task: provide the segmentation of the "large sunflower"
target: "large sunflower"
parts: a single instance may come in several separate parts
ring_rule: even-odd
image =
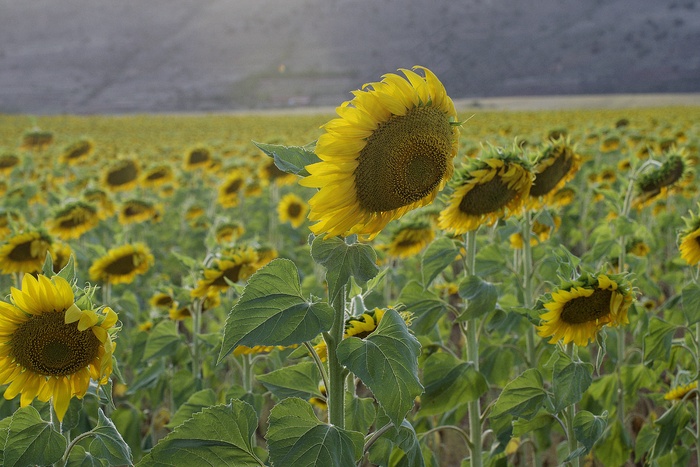
[[[100,223],[100,218],[96,208],[92,205],[82,201],[75,201],[69,203],[55,213],[53,217],[47,221],[49,232],[65,240],[79,238],[85,233],[95,228]]]
[[[700,262],[700,218],[691,212],[691,216],[688,218],[684,218],[686,225],[686,229],[680,232],[679,237],[680,246],[679,247],[681,256],[689,265],[694,266]]]
[[[537,333],[542,337],[551,337],[549,343],[554,343],[560,340],[565,344],[572,342],[579,346],[585,346],[596,337],[597,333],[606,325],[616,327],[628,323],[628,309],[634,297],[631,285],[619,276],[600,274],[598,276],[584,275],[575,282],[557,290],[551,294],[551,298],[545,301],[544,306],[548,311],[540,316],[542,322],[537,328]]]
[[[392,257],[401,258],[407,258],[415,255],[421,252],[426,246],[432,242],[435,237],[435,232],[429,221],[422,219],[420,220],[415,220],[402,226],[393,233],[391,240],[387,247],[387,254]]]
[[[535,179],[530,190],[530,198],[529,203],[531,207],[538,207],[547,204],[551,204],[557,192],[569,181],[574,177],[581,167],[581,157],[569,141],[562,138],[548,143],[543,149],[535,161],[534,169]]]
[[[382,81],[366,84],[362,90],[353,92],[354,98],[335,109],[339,117],[323,125],[325,133],[320,136],[316,145],[316,153],[322,161],[305,167],[311,175],[301,180],[300,185],[321,189],[311,198],[309,220],[319,221],[310,228],[315,234],[346,235],[357,233],[374,237],[392,220],[399,218],[410,210],[429,204],[452,176],[454,159],[458,149],[457,115],[452,100],[448,97],[442,84],[430,70],[422,67],[415,67],[424,71],[424,78],[411,70],[402,69],[406,79],[397,74],[385,74]]]
[[[289,193],[282,197],[277,208],[279,220],[281,223],[288,222],[295,228],[300,227],[303,223],[308,210],[307,203],[297,195],[293,193]]]
[[[109,307],[98,310],[82,310],[74,301],[73,291],[69,283],[58,275],[50,279],[42,275],[37,278],[27,274],[23,277],[22,290],[11,288],[11,303],[0,302],[0,384],[9,384],[4,393],[4,397],[9,400],[21,393],[20,406],[27,406],[36,398],[44,402],[52,400],[57,417],[62,421],[72,397],[82,398],[88,389],[91,378],[99,384],[106,384],[112,372],[112,356],[114,345],[110,332],[117,321],[117,314]]]
[[[250,247],[239,247],[229,252],[225,252],[220,259],[215,260],[215,268],[204,269],[204,278],[199,280],[195,289],[192,290],[191,295],[194,298],[200,298],[206,296],[211,290],[221,291],[226,290],[229,286],[229,281],[234,283],[245,280],[253,274],[258,268],[259,257],[256,251]]]
[[[492,225],[500,219],[507,217],[516,212],[522,207],[529,194],[532,183],[532,175],[525,163],[515,153],[505,152],[498,148],[491,148],[483,159],[471,160],[469,164],[457,173],[454,182],[455,189],[448,202],[448,206],[440,213],[438,221],[439,228],[460,235],[476,229],[481,225]]]
[[[139,243],[128,244],[109,250],[105,255],[93,262],[89,270],[90,281],[101,281],[113,284],[126,283],[131,283],[137,275],[146,273],[155,260],[149,249],[145,244]]]
[[[51,250],[52,239],[46,234],[40,231],[31,231],[18,234],[8,238],[4,244],[0,247],[0,271],[5,274],[18,273],[33,273],[41,270],[47,255]]]

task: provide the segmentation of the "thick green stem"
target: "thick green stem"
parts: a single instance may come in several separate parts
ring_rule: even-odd
[[[344,407],[345,389],[344,380],[345,376],[342,365],[339,362],[337,356],[337,347],[342,340],[344,331],[345,313],[345,286],[344,286],[332,303],[335,313],[333,325],[329,333],[324,333],[324,337],[327,346],[328,362],[329,371],[328,376],[330,387],[327,388],[327,397],[329,420],[330,424],[342,429],[345,427],[344,412]]]
[[[695,435],[696,447],[696,458],[700,459],[700,395],[696,395],[695,399],[696,409],[696,431]],[[696,380],[698,384],[698,388],[695,390],[700,390],[700,350],[695,353],[695,360],[697,374],[696,376]],[[700,323],[695,323],[695,336],[696,346],[700,349]]]
[[[530,310],[533,305],[533,298],[532,282],[533,266],[532,251],[530,241],[532,231],[530,211],[526,209],[523,216],[522,232],[523,246],[523,285],[524,305],[526,309]],[[535,330],[534,326],[530,325],[527,330],[526,337],[526,343],[528,363],[529,367],[536,367]]]
[[[202,382],[200,365],[199,342],[199,335],[201,332],[202,301],[196,299],[192,305],[193,324],[192,347],[192,368],[195,384],[198,389],[202,389]]]
[[[569,453],[570,454],[578,449],[578,442],[576,439],[574,431],[574,419],[576,415],[576,404],[572,404],[565,409],[566,427],[566,431]],[[577,350],[574,343],[570,343],[567,348],[569,356],[570,356],[573,362],[578,360]],[[571,464],[575,467],[579,467],[579,457],[576,457],[571,460]]]
[[[478,398],[468,404],[471,447],[471,467],[482,467],[482,442],[481,419],[481,412],[480,399]],[[478,319],[471,319],[467,321],[464,329],[466,341],[466,352],[467,360],[471,361],[476,371],[479,371],[479,358],[478,323]],[[466,274],[475,275],[476,271],[476,242],[477,230],[466,233],[465,244],[466,253],[465,260]]]
[[[242,385],[244,389],[247,393],[252,393],[252,370],[253,366],[251,356],[248,354],[244,354],[242,359],[243,363],[243,372]]]

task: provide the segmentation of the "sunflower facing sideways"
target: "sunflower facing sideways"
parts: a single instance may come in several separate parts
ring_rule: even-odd
[[[137,275],[146,273],[155,260],[149,249],[145,244],[139,243],[128,244],[110,249],[105,255],[93,262],[89,270],[90,281],[100,281],[112,284],[131,283]]]
[[[84,234],[93,229],[99,225],[100,219],[96,208],[91,204],[81,201],[75,201],[67,204],[59,210],[47,221],[49,232],[65,240],[80,238]]]
[[[417,219],[400,226],[392,235],[391,240],[387,247],[387,253],[390,257],[399,258],[408,258],[418,254],[429,244],[435,239],[435,232],[429,221],[425,219]]]
[[[321,162],[306,166],[310,175],[298,182],[303,186],[321,189],[309,200],[310,208],[309,220],[318,221],[310,227],[315,234],[340,235],[360,234],[373,238],[392,220],[399,218],[409,211],[431,203],[453,174],[453,160],[458,150],[459,124],[453,102],[447,95],[444,86],[431,71],[423,67],[414,67],[424,72],[424,77],[411,70],[401,69],[406,78],[392,73],[384,75],[382,81],[366,84],[363,89],[353,92],[354,98],[338,107],[336,111],[340,118],[333,119],[322,127],[325,131],[317,141],[315,151]]]
[[[11,303],[0,302],[0,384],[9,384],[4,393],[4,397],[9,400],[21,394],[20,403],[23,408],[37,398],[44,403],[51,400],[58,419],[62,421],[72,397],[82,398],[87,392],[91,379],[101,385],[106,384],[112,372],[113,335],[117,314],[109,307],[96,310],[83,310],[75,303],[73,290],[69,282],[57,275],[50,279],[42,275],[37,278],[28,274],[23,277],[21,289],[11,288]]]
[[[226,290],[229,286],[229,281],[235,283],[246,279],[252,275],[258,268],[259,257],[256,251],[250,247],[238,247],[232,250],[224,252],[220,258],[214,261],[215,267],[204,269],[204,278],[199,280],[196,287],[192,290],[191,295],[194,299],[204,297],[211,291],[221,291]]]
[[[679,233],[679,247],[682,259],[683,259],[691,266],[697,265],[700,261],[700,218],[691,212],[689,218],[683,218],[686,224],[686,228]]]
[[[0,272],[5,274],[18,273],[33,273],[41,270],[47,255],[51,250],[52,238],[43,232],[37,230],[20,233],[6,239],[5,243],[0,246]]]
[[[568,140],[560,139],[550,142],[542,149],[534,163],[533,173],[536,175],[531,188],[529,203],[532,208],[552,204],[557,192],[563,188],[565,184],[574,177],[581,167],[582,159]]]
[[[656,200],[665,198],[671,188],[685,180],[690,180],[693,175],[693,171],[685,149],[677,149],[673,146],[666,155],[665,161],[657,168],[641,175],[637,181],[637,195],[633,202],[633,206],[639,210],[651,204]]]
[[[297,195],[293,193],[285,194],[280,201],[277,208],[279,220],[282,223],[288,222],[295,228],[300,227],[304,222],[308,209],[307,203]]]
[[[500,148],[490,147],[480,159],[470,160],[467,166],[458,171],[453,182],[455,189],[448,202],[448,206],[439,215],[438,228],[459,235],[475,230],[481,225],[492,225],[499,220],[519,211],[529,195],[533,177],[526,164],[513,152],[505,151]]]
[[[628,323],[628,310],[634,298],[634,293],[630,284],[621,275],[608,275],[602,274],[596,275],[584,274],[577,280],[553,292],[549,298],[544,301],[544,307],[548,310],[540,316],[542,322],[537,328],[537,333],[544,338],[550,337],[549,344],[562,340],[564,345],[572,342],[579,346],[585,346],[591,341],[595,340],[597,334],[605,325],[616,327]]]

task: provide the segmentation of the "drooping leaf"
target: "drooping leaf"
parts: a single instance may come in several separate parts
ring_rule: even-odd
[[[141,467],[184,465],[210,465],[232,467],[259,467],[261,463],[254,453],[251,439],[258,425],[258,420],[254,410],[249,404],[239,400],[233,400],[228,404],[206,408],[181,425],[155,445],[153,449],[137,465]]]
[[[533,368],[527,370],[506,385],[499,396],[491,411],[491,417],[496,418],[502,415],[507,414],[529,420],[535,416],[544,403],[547,396],[543,386],[543,379],[539,370]]]
[[[371,398],[363,398],[355,397],[352,393],[346,394],[345,409],[345,423],[346,429],[363,433],[367,433],[369,429],[376,419],[375,401]]]
[[[644,360],[645,364],[650,365],[655,361],[660,359],[664,361],[668,361],[670,354],[673,336],[677,327],[656,317],[653,317],[649,323],[649,331],[644,337]]]
[[[320,162],[320,160],[310,147],[287,146],[254,142],[253,143],[267,155],[273,158],[276,167],[285,172],[295,174],[301,176],[306,176],[310,175],[306,169],[307,165]]]
[[[476,399],[486,392],[488,385],[484,377],[475,369],[471,363],[461,361],[446,353],[436,353],[427,358],[424,364],[423,381],[425,391],[421,398],[420,415],[432,415],[444,413]]]
[[[654,425],[659,427],[659,432],[654,445],[652,458],[655,459],[668,453],[676,443],[680,431],[685,428],[690,419],[690,415],[685,404],[674,404],[663,414],[655,421]]]
[[[281,345],[286,346],[311,340],[321,332],[330,329],[333,319],[333,310],[327,303],[307,301],[302,295],[298,272],[293,262],[286,259],[275,259],[259,270],[251,277],[239,300],[230,312],[227,318],[219,361],[229,354],[236,346],[241,345],[252,347],[258,345]]]
[[[403,319],[394,309],[388,309],[376,330],[366,340],[353,337],[345,339],[339,344],[337,352],[339,361],[357,375],[372,392],[395,426],[399,426],[407,413],[413,406],[414,400],[424,390],[417,377],[417,360],[420,350],[420,345],[417,340],[409,331]]]
[[[478,318],[493,311],[495,309],[498,297],[498,293],[495,285],[485,281],[478,276],[472,275],[464,278],[459,285],[459,295],[463,298],[468,301],[466,310],[459,316],[459,320],[466,320]]]
[[[433,328],[441,316],[445,315],[448,305],[433,292],[429,290],[424,290],[422,286],[416,281],[410,281],[402,290],[398,300],[405,305],[407,310],[410,310],[413,315],[411,322],[411,328],[417,335],[424,335],[429,333]]]
[[[296,398],[286,398],[270,410],[269,427],[266,437],[270,453],[270,458],[274,466],[312,466],[343,467],[355,464],[362,454],[364,439],[362,433],[340,429],[334,426],[320,422],[316,417],[310,404],[303,400]]]
[[[569,356],[561,351],[559,357],[555,363],[553,373],[554,412],[558,412],[567,407],[580,401],[586,391],[592,382],[593,365],[579,361],[573,361]]]
[[[175,428],[191,418],[193,414],[199,412],[205,408],[216,405],[217,401],[215,392],[211,389],[206,389],[195,392],[191,395],[184,404],[180,405],[168,424],[166,426],[171,429]]]
[[[631,450],[631,444],[624,428],[616,417],[610,420],[610,427],[604,433],[602,439],[599,440],[595,447],[595,454],[604,466],[623,466],[628,462]]]
[[[683,311],[689,324],[694,324],[700,321],[700,285],[694,283],[690,283],[683,288],[681,295],[682,297]]]
[[[19,409],[13,414],[8,429],[7,438],[3,455],[3,467],[24,467],[30,465],[49,465],[59,461],[63,456],[67,446],[67,440],[53,428],[52,424],[42,419],[37,410],[30,405]]]
[[[176,322],[171,320],[163,320],[154,327],[149,334],[144,354],[144,360],[172,354],[176,351],[179,345],[183,342],[183,338],[178,332]]]
[[[582,410],[575,415],[573,424],[574,434],[577,441],[583,445],[585,449],[584,454],[590,452],[594,445],[601,437],[607,425],[607,411],[599,416],[597,416],[588,411]]]
[[[72,447],[65,467],[106,467],[110,465],[106,460],[98,458],[91,453],[86,451],[81,445],[76,445]]]
[[[302,362],[295,365],[284,367],[266,374],[258,375],[255,378],[262,383],[265,387],[280,399],[291,397],[295,397],[306,399],[313,397],[323,396],[318,387],[321,376],[320,372],[317,366],[314,362]]]
[[[102,410],[98,408],[98,424],[92,431],[91,436],[83,439],[80,443],[91,455],[107,461],[111,465],[132,465],[132,456],[130,448],[124,440],[112,421],[106,417]]]
[[[421,269],[422,285],[424,289],[427,289],[434,279],[448,266],[454,262],[459,252],[453,240],[446,237],[441,237],[432,242],[425,251],[421,257]]]
[[[358,285],[362,285],[377,275],[378,271],[376,252],[371,246],[359,243],[348,244],[339,237],[325,238],[315,237],[311,245],[311,255],[315,262],[325,267],[329,293],[329,299],[332,303],[343,290],[343,286],[349,283],[350,277],[353,277]]]

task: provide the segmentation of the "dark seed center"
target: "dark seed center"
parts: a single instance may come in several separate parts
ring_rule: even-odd
[[[564,304],[561,315],[561,319],[568,324],[580,324],[592,321],[602,318],[610,313],[610,304],[613,292],[612,290],[602,289],[596,289],[590,297],[578,297],[571,300]]]

